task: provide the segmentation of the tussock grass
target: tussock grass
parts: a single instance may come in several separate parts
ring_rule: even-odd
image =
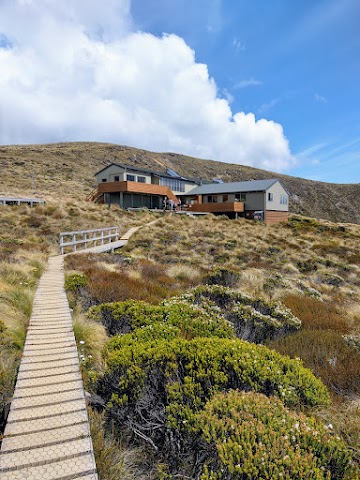
[[[0,432],[4,427],[2,415],[5,407],[10,401],[12,394],[23,347],[25,342],[27,328],[32,309],[33,299],[38,279],[42,272],[45,264],[42,253],[36,252],[31,253],[23,250],[20,242],[0,242],[1,261],[0,266],[0,323],[1,327],[0,338]],[[16,245],[17,249],[8,249],[8,245]]]
[[[124,441],[122,441],[116,436],[115,431],[110,428],[106,428],[105,423],[104,415],[97,412],[89,407],[88,412],[92,439],[99,480],[144,480],[148,478],[144,473],[142,465],[142,460],[145,454],[139,449],[127,447]]]
[[[289,355],[293,357],[300,357],[303,361],[305,366],[311,369],[322,380],[332,393],[335,400],[339,401],[342,397],[347,398],[351,398],[355,396],[360,396],[360,352],[348,345],[340,335],[336,331],[326,330],[304,330],[286,337],[279,338],[269,343],[270,347],[275,349],[285,355]]]
[[[79,311],[75,311],[73,315],[73,328],[81,364],[85,375],[83,379],[91,381],[92,375],[102,370],[104,366],[101,353],[104,346],[108,338],[104,327],[100,323],[95,322],[88,318]],[[89,379],[89,372],[91,373]]]

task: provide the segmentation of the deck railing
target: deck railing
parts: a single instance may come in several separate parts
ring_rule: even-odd
[[[86,250],[86,248],[113,242],[118,240],[119,236],[119,232],[118,227],[107,227],[99,229],[86,230],[82,231],[62,232],[60,234],[60,254],[63,255],[65,248],[70,247],[72,252],[77,251],[77,246],[83,246]]]

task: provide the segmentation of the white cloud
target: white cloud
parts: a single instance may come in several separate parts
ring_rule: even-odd
[[[258,80],[251,78],[250,79],[242,80],[236,83],[234,87],[234,88],[238,89],[245,88],[251,86],[257,86],[262,85],[262,82]]]
[[[220,98],[215,81],[209,77],[207,65],[196,63],[194,51],[177,35],[165,35],[159,38],[147,33],[132,32],[129,0],[109,0],[100,3],[96,0],[3,0],[0,4],[0,32],[11,42],[12,48],[0,48],[0,143],[4,144],[83,140],[106,141],[159,151],[171,151],[224,161],[284,171],[294,160],[280,124],[262,119],[256,121],[252,113],[232,113],[228,99]]]

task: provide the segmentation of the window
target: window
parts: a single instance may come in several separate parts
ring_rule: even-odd
[[[245,202],[246,200],[246,194],[244,193],[238,193],[236,194],[235,195],[235,201]]]
[[[107,179],[102,179],[102,182],[107,182]]]
[[[137,176],[137,182],[142,183],[146,183],[146,177],[144,176]]]
[[[128,174],[126,175],[127,181],[135,181],[135,175]]]
[[[228,200],[228,196],[229,195],[225,194],[223,196],[223,202],[227,202]]]
[[[114,181],[119,181],[119,176],[117,175],[115,176],[114,177]]]
[[[208,195],[207,198],[207,203],[217,203],[218,199],[217,195]]]
[[[273,201],[273,193],[269,192],[268,193],[268,201],[271,202]]]
[[[285,194],[281,194],[280,197],[280,204],[285,205],[289,204],[288,203],[288,196]]]
[[[178,179],[172,178],[161,177],[160,180],[160,185],[164,186],[168,186],[172,191],[181,192],[185,192],[185,182],[182,181]]]

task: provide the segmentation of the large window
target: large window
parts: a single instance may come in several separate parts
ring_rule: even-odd
[[[273,194],[274,193],[268,192],[268,201],[271,202],[272,202],[274,198]]]
[[[228,196],[229,195],[225,194],[223,196],[223,202],[228,202]]]
[[[289,204],[288,203],[288,196],[285,194],[281,194],[280,197],[280,204],[285,205]]]
[[[216,195],[208,195],[207,198],[207,203],[217,203],[218,201],[218,196]]]
[[[135,176],[136,175],[127,174],[126,177],[127,181],[134,181],[134,182],[136,181]]]
[[[119,181],[119,176],[117,175],[115,176],[114,177],[114,181]]]
[[[244,193],[236,193],[235,196],[235,201],[246,202],[246,194]]]
[[[142,183],[146,183],[146,177],[144,176],[137,176],[137,182]]]
[[[185,182],[182,181],[178,179],[162,177],[160,179],[160,183],[162,186],[166,186],[170,188],[172,191],[181,192],[185,192]]]

